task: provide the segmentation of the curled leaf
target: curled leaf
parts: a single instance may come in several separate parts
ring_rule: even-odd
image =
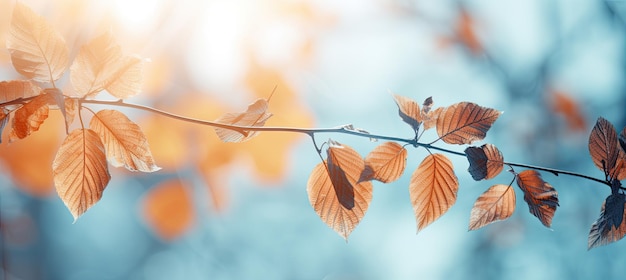
[[[48,117],[49,109],[48,104],[51,100],[51,96],[48,94],[43,94],[38,96],[15,111],[12,124],[12,130],[9,135],[9,141],[12,142],[26,137],[38,130],[40,126]]]
[[[393,97],[399,109],[399,114],[403,121],[410,125],[416,132],[418,131],[422,121],[421,112],[418,104],[413,100],[409,98],[402,96],[393,94]]]
[[[15,5],[12,16],[10,31],[7,41],[7,47],[9,50],[14,68],[22,75],[30,79],[40,82],[52,82],[60,78],[68,67],[69,61],[69,51],[62,36],[41,17],[33,12],[32,10],[23,4],[18,2]]]
[[[249,105],[246,111],[242,113],[227,113],[219,117],[216,122],[224,124],[242,126],[251,126],[262,127],[265,123],[272,115],[271,113],[267,112],[268,108],[268,100],[261,98]],[[242,142],[250,139],[259,133],[255,131],[250,131],[245,135],[237,131],[221,128],[214,128],[219,138],[224,142]]]
[[[476,141],[484,139],[488,130],[501,114],[499,111],[489,108],[482,107],[476,104],[468,102],[461,102],[443,109],[438,116],[436,125],[439,138],[449,144],[470,144]]]
[[[91,119],[90,128],[98,134],[102,140],[106,148],[107,157],[111,165],[118,167],[122,166],[131,171],[153,172],[160,169],[155,163],[146,138],[140,127],[129,119],[121,112],[114,110],[101,110]]]
[[[549,184],[542,179],[541,174],[534,170],[525,170],[516,175],[517,183],[520,188],[524,193],[524,199],[527,203],[529,207],[529,211],[541,221],[543,225],[549,228],[551,225],[552,219],[556,210],[559,205],[558,200],[558,195],[555,189]]]
[[[5,110],[7,109],[3,109],[1,110],[0,111],[0,143],[2,143],[1,137],[5,127],[9,120],[10,116],[9,111]]]
[[[476,201],[471,211],[470,217],[469,230],[475,230],[483,227],[491,223],[507,219],[512,215],[515,209],[516,201],[514,189],[510,186],[499,184],[491,187],[480,196]]]
[[[410,196],[417,222],[418,232],[433,222],[449,210],[450,207],[456,202],[458,187],[458,180],[453,170],[453,166],[450,160],[444,154],[431,154],[425,158],[412,175],[409,188]]]
[[[57,152],[52,167],[53,171],[54,183],[58,194],[72,214],[75,221],[92,206],[99,201],[106,186],[110,180],[104,147],[97,133],[89,129],[76,129],[69,134],[64,141]]]
[[[588,241],[588,249],[590,249],[617,241],[623,238],[626,234],[626,223],[624,223],[626,211],[624,210],[626,201],[626,195],[618,193],[616,194],[612,194],[608,196],[602,206],[600,217],[593,224],[590,230]]]
[[[431,110],[424,114],[423,115],[423,129],[426,130],[436,126],[437,120],[440,114],[443,110],[444,109],[440,107],[433,110]]]
[[[618,140],[617,133],[613,125],[601,116],[597,121],[590,134],[588,148],[594,164],[607,175],[613,174],[619,154],[617,144],[618,146]]]
[[[385,142],[378,146],[371,152],[369,153],[365,159],[365,167],[360,180],[365,181],[374,179],[384,183],[388,183],[397,180],[403,173],[406,167],[407,151],[406,149],[397,143],[393,142]]]
[[[41,94],[41,88],[31,82],[27,80],[14,80],[10,81],[4,81],[0,82],[0,103],[10,102],[22,98],[27,98],[35,96]]]
[[[147,191],[142,201],[143,215],[147,223],[158,237],[164,240],[169,241],[176,239],[186,232],[193,225],[195,218],[195,214],[192,196],[186,188],[185,183],[178,180],[169,180],[160,183]]]
[[[491,179],[498,175],[503,170],[503,157],[497,147],[491,144],[485,144],[480,147],[470,147],[466,148],[465,152],[470,165],[468,169],[474,180],[478,181],[485,179]]]

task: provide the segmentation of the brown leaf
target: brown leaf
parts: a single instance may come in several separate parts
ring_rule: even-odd
[[[626,195],[618,193],[616,194],[612,194],[608,196],[602,206],[600,217],[593,224],[590,230],[588,241],[588,249],[590,249],[618,241],[626,235],[626,223],[624,223],[626,211],[625,210]]]
[[[246,112],[240,113],[227,113],[219,117],[215,122],[231,125],[244,126],[249,126],[262,127],[265,123],[273,114],[267,112],[268,108],[268,101],[262,97],[248,106]],[[214,128],[219,138],[224,142],[241,142],[246,141],[257,135],[259,133],[255,131],[248,132],[246,136],[234,130],[219,128]]]
[[[517,179],[517,184],[524,193],[524,199],[527,203],[529,207],[529,211],[541,221],[544,226],[549,227],[551,226],[552,219],[556,210],[559,205],[558,200],[558,195],[555,189],[549,184],[542,179],[541,174],[534,170],[525,170],[516,175]]]
[[[482,45],[476,34],[475,29],[475,24],[473,19],[469,12],[465,9],[461,8],[459,12],[459,16],[456,27],[457,36],[459,37],[460,42],[464,45],[470,50],[472,54],[477,55],[482,53]]]
[[[35,96],[41,94],[41,88],[31,82],[27,80],[13,80],[9,81],[4,81],[0,82],[0,103],[10,102],[22,98],[27,98]]]
[[[7,47],[11,55],[11,59],[14,67],[21,75],[39,82],[53,82],[61,77],[68,66],[69,62],[69,52],[64,40],[60,34],[55,30],[41,17],[36,14],[28,7],[18,2],[15,5],[12,16],[10,33],[7,39]]]
[[[550,104],[554,112],[563,116],[568,126],[571,131],[585,131],[587,126],[586,122],[585,117],[577,101],[568,94],[564,92],[558,91],[552,91],[551,94]]]
[[[487,132],[500,115],[499,111],[489,108],[482,107],[476,104],[467,102],[461,102],[443,109],[436,120],[437,132],[440,139],[449,144],[470,144],[475,141],[481,140],[485,137]]]
[[[433,222],[445,213],[456,202],[458,187],[458,180],[453,170],[453,166],[450,160],[444,154],[431,154],[425,158],[412,175],[409,188],[411,201],[413,206],[415,215],[417,220],[418,232]]]
[[[618,149],[618,153],[617,162],[615,167],[611,175],[611,177],[621,181],[622,180],[626,179],[626,128],[625,126],[619,135],[618,139],[621,148]]]
[[[503,157],[497,147],[491,144],[485,144],[480,147],[470,147],[466,148],[465,152],[470,165],[468,169],[474,180],[478,181],[485,179],[491,179],[500,174],[503,168]]]
[[[154,162],[146,137],[139,126],[130,120],[121,112],[114,110],[101,110],[91,119],[90,128],[98,134],[102,140],[105,146],[108,160],[113,166],[118,167],[122,166],[131,171],[153,172],[160,169]]]
[[[185,183],[175,179],[162,182],[148,190],[145,195],[142,202],[143,215],[147,223],[158,237],[166,241],[171,241],[179,237],[187,231],[193,224],[195,220],[195,214],[192,196],[186,188]]]
[[[354,185],[354,206],[349,209],[343,206],[338,197],[334,186],[328,174],[325,163],[319,163],[313,170],[307,183],[307,191],[310,203],[320,218],[331,228],[346,240],[350,234],[357,226],[365,214],[368,208],[372,198],[372,186],[371,182],[361,182]],[[358,179],[359,174],[346,174],[353,180]]]
[[[58,194],[73,215],[75,221],[92,206],[99,201],[106,186],[110,180],[104,147],[97,133],[89,129],[76,129],[68,135],[57,152],[52,166],[55,186]]]
[[[516,201],[514,189],[510,186],[499,184],[491,187],[480,196],[476,201],[471,211],[470,217],[469,230],[475,230],[483,227],[491,223],[507,219],[512,215],[515,209]]]
[[[399,109],[399,114],[403,121],[410,125],[417,133],[422,122],[421,112],[418,104],[413,100],[409,98],[402,96],[393,94],[393,97]]]
[[[0,143],[2,143],[2,140],[1,140],[4,129],[10,118],[10,116],[9,111],[8,111],[5,109],[1,109],[0,112]]]
[[[41,124],[47,119],[49,111],[48,103],[51,101],[51,96],[47,94],[43,94],[38,96],[15,111],[12,124],[12,130],[9,135],[9,143],[26,137],[38,130]]]
[[[329,140],[329,147],[327,150],[327,165],[329,176],[334,187],[338,199],[342,206],[348,209],[352,209],[354,206],[354,186],[357,184],[364,169],[365,163],[359,154],[349,146],[341,144],[332,140]]]
[[[607,175],[613,174],[619,154],[618,149],[618,140],[617,133],[614,127],[610,122],[600,116],[590,134],[588,148],[594,164]]]
[[[385,142],[378,146],[371,152],[367,156],[365,159],[365,168],[360,179],[362,181],[366,181],[374,179],[384,183],[388,183],[397,180],[403,173],[406,167],[407,151],[406,149],[397,143],[393,142]]]
[[[443,110],[444,109],[440,107],[433,110],[431,110],[424,114],[423,115],[423,129],[426,130],[436,126],[437,121],[440,114]]]

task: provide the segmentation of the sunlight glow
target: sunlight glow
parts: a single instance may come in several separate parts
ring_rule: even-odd
[[[115,0],[112,4],[116,19],[127,29],[135,33],[139,33],[144,32],[154,27],[158,18],[160,10],[163,8],[164,0]]]

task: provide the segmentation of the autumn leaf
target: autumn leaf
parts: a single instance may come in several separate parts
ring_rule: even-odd
[[[491,187],[480,196],[476,201],[471,211],[470,217],[469,230],[475,230],[483,227],[491,223],[507,219],[512,215],[515,209],[516,201],[514,189],[510,186],[499,184]]]
[[[10,81],[4,81],[0,82],[0,103],[4,103],[16,100],[22,98],[27,98],[39,95],[41,92],[41,88],[31,82],[27,80],[12,80]]]
[[[617,144],[618,146],[618,140],[617,133],[613,125],[601,116],[597,121],[590,134],[588,148],[594,164],[607,175],[613,174],[619,154]]]
[[[491,144],[485,144],[480,147],[470,147],[466,148],[465,153],[470,165],[468,169],[469,173],[472,175],[473,179],[477,181],[485,179],[491,179],[500,174],[503,168],[503,157],[497,147]]]
[[[358,153],[347,145],[343,145],[330,139],[329,142],[329,147],[327,150],[327,165],[329,176],[334,187],[338,199],[342,206],[348,209],[354,208],[354,186],[357,184],[364,169],[365,163]]]
[[[219,117],[215,122],[229,125],[262,127],[265,123],[272,115],[271,113],[267,112],[268,108],[268,102],[265,98],[260,98],[248,106],[246,112],[240,113],[227,113]],[[251,131],[244,135],[242,133],[232,130],[220,128],[214,128],[219,138],[224,142],[242,142],[250,139],[259,133],[255,131]]]
[[[423,129],[426,130],[431,129],[429,128],[435,127],[439,116],[443,110],[443,108],[439,107],[434,110],[430,110],[422,115],[424,120],[423,123]]]
[[[371,182],[362,182],[353,185],[354,197],[353,195],[354,206],[349,209],[343,206],[338,197],[337,192],[328,174],[326,163],[319,163],[313,170],[307,182],[307,191],[310,203],[320,218],[331,228],[346,240],[350,234],[357,226],[365,214],[368,208],[372,198],[372,186]],[[351,174],[345,174],[352,180],[358,179],[359,174]]]
[[[361,176],[360,181],[366,181],[374,179],[384,183],[388,183],[397,180],[403,173],[406,166],[407,150],[396,142],[385,142],[378,146],[371,152],[367,156],[365,159],[365,168]]]
[[[485,137],[487,132],[500,115],[499,111],[489,108],[482,107],[476,104],[468,102],[461,102],[445,108],[439,114],[436,125],[439,138],[449,144],[470,144],[475,141],[481,140]]]
[[[411,200],[417,221],[418,228],[418,232],[433,222],[445,213],[456,202],[458,187],[458,180],[453,170],[453,166],[450,160],[444,154],[431,154],[425,158],[412,175],[409,188]]]
[[[195,220],[195,214],[192,196],[186,188],[185,183],[175,179],[162,182],[148,190],[143,199],[142,204],[143,215],[147,223],[156,235],[166,241],[171,241],[179,237],[187,231],[193,224]]]
[[[465,8],[460,8],[458,19],[456,26],[456,30],[458,38],[463,45],[464,45],[470,50],[472,54],[477,55],[482,52],[482,45],[477,36],[475,30],[475,24],[473,19],[469,12]]]
[[[624,223],[626,213],[624,209],[626,200],[626,195],[618,193],[608,196],[602,206],[600,217],[593,224],[590,230],[588,241],[588,249],[590,249],[617,241],[623,238],[626,234],[626,223]]]
[[[73,98],[64,98],[64,104],[65,112],[64,117],[66,128],[66,132],[69,133],[69,128],[74,121],[75,118],[79,107],[78,100]]]
[[[101,110],[91,119],[90,128],[97,133],[102,140],[106,148],[107,159],[113,166],[118,167],[122,166],[131,171],[153,172],[160,169],[154,162],[146,137],[139,126],[130,120],[121,112],[114,110]]]
[[[17,72],[30,79],[40,82],[53,82],[61,77],[68,66],[69,62],[69,51],[62,36],[41,17],[33,12],[30,8],[18,2],[15,5],[12,16],[10,31],[6,44],[11,56],[12,63]]]
[[[50,94],[43,94],[38,96],[15,111],[12,124],[12,130],[9,136],[9,142],[18,141],[16,140],[23,139],[39,129],[40,125],[47,119],[49,111],[48,103],[52,100]]]
[[[1,140],[4,129],[9,120],[10,114],[9,116],[9,111],[5,110],[7,109],[3,109],[1,110],[0,111],[0,143],[2,143],[2,140]]]
[[[417,133],[422,122],[421,111],[418,103],[413,100],[409,98],[402,96],[393,94],[393,97],[399,109],[399,114],[403,121],[410,125],[414,130]]]
[[[619,140],[620,146],[622,149],[622,151],[626,153],[626,127],[624,127],[619,135]]]
[[[550,104],[554,112],[558,114],[562,115],[571,131],[584,131],[586,128],[586,122],[585,117],[579,105],[576,100],[575,100],[565,92],[557,91],[552,91],[551,93]]]
[[[68,135],[57,152],[52,166],[55,186],[58,194],[73,215],[75,221],[92,206],[99,201],[106,186],[110,180],[110,176],[106,160],[105,148],[97,133],[90,129],[76,129]]]
[[[542,179],[541,174],[534,170],[525,170],[516,175],[517,179],[517,184],[524,193],[524,199],[527,203],[529,207],[529,211],[541,221],[543,225],[549,228],[551,225],[552,219],[556,210],[559,205],[557,192],[553,187]]]

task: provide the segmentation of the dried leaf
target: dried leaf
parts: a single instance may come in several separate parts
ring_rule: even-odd
[[[444,109],[440,107],[429,111],[423,115],[423,129],[426,130],[436,126],[437,121],[440,114],[443,110]]]
[[[108,160],[113,166],[118,167],[122,166],[131,171],[153,172],[160,169],[154,162],[146,137],[139,126],[130,120],[121,112],[114,110],[101,110],[91,119],[90,128],[98,134],[102,140],[105,146]]]
[[[497,147],[491,144],[485,144],[480,147],[470,147],[466,148],[465,152],[470,165],[468,169],[469,173],[472,175],[473,179],[477,181],[485,179],[491,179],[500,174],[503,168],[503,157]]]
[[[36,14],[28,7],[18,2],[15,5],[12,16],[10,33],[7,39],[7,47],[9,50],[14,68],[22,75],[30,79],[40,82],[52,82],[60,78],[68,67],[69,61],[69,52],[64,40],[60,34],[55,30],[41,17]]]
[[[558,91],[551,91],[551,97],[550,104],[554,112],[563,116],[568,125],[569,129],[572,131],[586,131],[586,122],[585,117],[577,101],[573,99],[570,95],[564,92]]]
[[[433,222],[445,213],[456,202],[458,187],[458,180],[453,170],[453,166],[450,160],[444,154],[431,154],[425,158],[412,175],[409,188],[411,201],[413,206],[415,215],[417,220],[418,232]]]
[[[15,111],[12,124],[12,130],[9,135],[9,143],[26,137],[38,130],[41,124],[47,119],[49,111],[48,103],[52,100],[50,94],[43,94],[38,96]]]
[[[123,99],[133,96],[141,92],[143,77],[143,68],[144,60],[136,56],[126,56],[120,60],[120,66],[111,78],[112,82],[108,84],[105,88],[110,94],[118,98]]]
[[[76,129],[68,135],[57,152],[56,156],[53,162],[53,169],[54,183],[58,194],[73,215],[75,221],[92,206],[99,201],[106,186],[110,180],[104,146],[97,133],[89,129]]]
[[[616,194],[612,194],[608,196],[602,206],[600,217],[593,224],[590,230],[588,241],[588,249],[590,249],[618,241],[626,235],[626,223],[624,223],[626,211],[624,210],[626,201],[626,195],[618,193]]]
[[[516,175],[517,179],[517,184],[524,193],[524,199],[527,203],[529,207],[529,211],[541,221],[543,225],[549,228],[551,225],[552,219],[556,210],[559,205],[558,200],[558,195],[555,189],[549,184],[542,179],[541,174],[534,170],[525,170]]]
[[[442,110],[437,119],[437,132],[440,139],[449,144],[470,144],[475,141],[481,140],[485,137],[487,132],[500,115],[499,111],[489,108],[482,107],[476,104],[468,102],[461,102],[448,107]]]
[[[588,148],[594,164],[607,175],[613,174],[619,154],[618,151],[618,140],[617,133],[613,125],[601,116],[596,123],[590,134]]]
[[[371,182],[361,182],[354,185],[354,207],[348,209],[341,204],[328,174],[325,163],[319,163],[313,170],[307,183],[307,191],[310,203],[320,218],[331,228],[346,240],[350,234],[357,226],[365,214],[368,208],[372,198],[372,186]],[[354,178],[354,173],[348,176]]]
[[[364,162],[360,155],[354,150],[348,146],[329,140],[329,147],[327,150],[327,165],[329,176],[334,187],[338,199],[341,205],[347,209],[351,209],[355,206],[354,187],[360,179],[361,174],[364,169]]]
[[[388,183],[397,180],[403,173],[406,166],[407,150],[396,142],[385,142],[378,146],[371,152],[369,153],[365,159],[365,168],[360,179],[362,181],[366,181],[374,179],[384,183]]]
[[[480,196],[476,201],[471,211],[470,217],[469,230],[476,230],[494,222],[505,220],[513,214],[516,204],[516,199],[514,189],[510,186],[499,184],[491,187]]]
[[[144,218],[153,231],[157,236],[166,241],[171,241],[179,237],[187,231],[193,224],[195,220],[195,214],[192,196],[186,188],[186,183],[176,180],[169,180],[160,183],[152,188],[145,194],[142,204]]]
[[[410,125],[416,132],[419,131],[419,127],[422,121],[421,112],[418,104],[413,100],[409,98],[402,96],[393,94],[393,97],[399,109],[399,114],[403,121]]]
[[[9,120],[10,116],[9,111],[5,110],[7,109],[3,109],[1,110],[0,111],[0,143],[2,143],[1,137],[5,127]]]
[[[77,99],[69,98],[65,98],[64,103],[65,109],[65,113],[64,118],[67,132],[69,133],[69,128],[74,121],[75,118],[78,111],[78,107],[79,107]]]
[[[35,96],[41,94],[41,88],[31,82],[27,80],[14,80],[10,81],[4,81],[0,82],[0,103],[10,102],[22,98],[27,98]]]
[[[219,117],[215,122],[231,125],[244,126],[249,126],[262,127],[265,123],[273,114],[267,112],[268,108],[268,100],[261,98],[248,106],[246,112],[240,113],[227,113]],[[248,132],[246,136],[239,132],[232,130],[220,128],[214,128],[219,138],[224,142],[241,142],[246,141],[257,135],[259,133],[255,131]]]

